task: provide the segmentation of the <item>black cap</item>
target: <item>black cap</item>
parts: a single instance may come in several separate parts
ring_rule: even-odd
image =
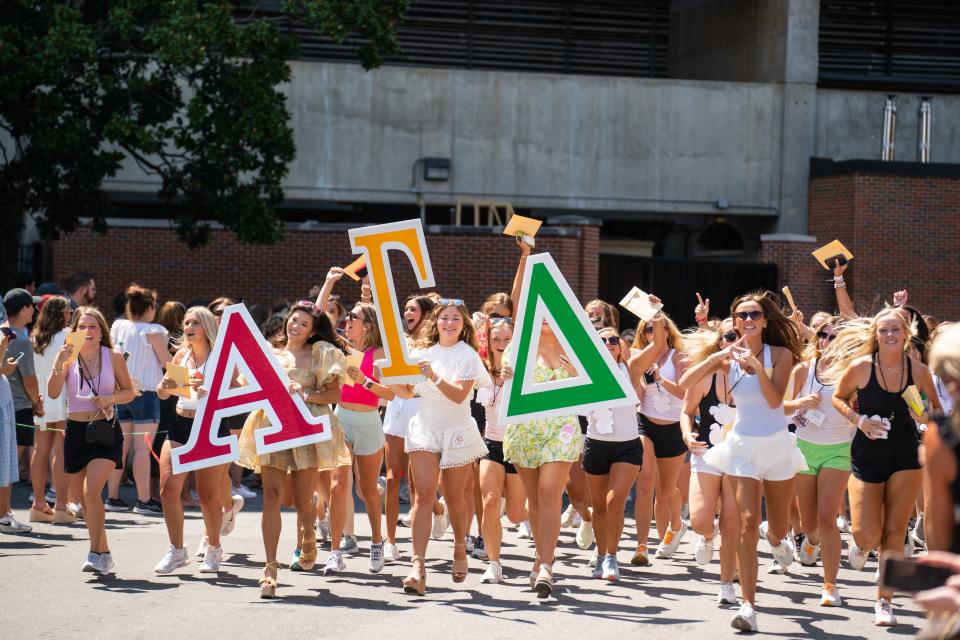
[[[48,295],[46,294],[55,295],[65,295],[62,290],[59,286],[52,282],[45,282],[40,285],[37,289],[35,293],[39,296]]]
[[[35,306],[41,302],[41,298],[34,296],[24,289],[16,288],[7,292],[4,297],[3,302],[5,310],[9,316],[13,316],[19,313],[25,307],[31,304]]]

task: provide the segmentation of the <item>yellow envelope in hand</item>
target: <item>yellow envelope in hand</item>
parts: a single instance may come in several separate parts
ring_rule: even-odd
[[[620,305],[642,320],[646,322],[653,318],[662,308],[663,304],[651,304],[649,300],[649,294],[634,286],[629,293],[620,301]]]
[[[192,398],[192,390],[189,385],[189,370],[185,366],[168,362],[165,374],[176,382],[177,386],[169,392],[173,395],[188,398]]]
[[[854,256],[839,240],[835,240],[811,253],[820,263],[826,269],[831,271],[834,267],[832,259],[842,255],[846,261],[852,260]]]
[[[72,331],[67,334],[65,344],[70,344],[73,348],[73,352],[66,364],[70,364],[76,361],[79,356],[79,352],[85,341],[87,336],[87,330],[81,331]]]
[[[367,269],[363,255],[348,266],[343,269],[344,273],[353,280],[358,281],[367,275]]]
[[[345,365],[347,368],[351,367],[355,367],[360,370],[363,358],[363,353],[359,351],[353,350],[351,348],[350,354],[346,356],[345,361]]]
[[[511,218],[503,233],[509,236],[520,237],[530,245],[534,246],[533,240],[542,224],[542,221],[514,214]]]
[[[925,411],[925,406],[921,395],[915,385],[909,385],[901,395],[916,418],[921,417]]]
[[[789,286],[785,286],[781,289],[788,303],[792,310],[796,311],[797,307],[794,300],[791,292]]]

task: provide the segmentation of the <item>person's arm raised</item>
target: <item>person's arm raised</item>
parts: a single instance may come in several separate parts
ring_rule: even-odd
[[[517,270],[511,292],[511,298],[515,306],[514,313],[514,317],[518,316],[519,311],[518,307],[520,294],[526,262],[531,252],[531,247],[518,237],[515,241],[520,251],[520,256]]]
[[[855,319],[857,315],[852,301],[848,293],[843,275],[850,264],[841,265],[838,260],[835,262],[833,271],[834,277],[834,288],[839,311],[841,316],[846,319]]]

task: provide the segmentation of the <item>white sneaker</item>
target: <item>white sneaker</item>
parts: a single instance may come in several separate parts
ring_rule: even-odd
[[[783,566],[781,563],[776,560],[774,560],[771,564],[766,567],[766,573],[771,574],[778,574],[782,575],[787,573],[787,567]]]
[[[477,536],[474,547],[471,553],[472,557],[483,561],[487,561],[489,557],[488,553],[485,548],[485,544],[484,540],[482,536]]]
[[[405,528],[410,528],[412,523],[412,513],[408,511],[408,512],[400,516],[398,523],[402,526],[407,527]]]
[[[764,520],[759,526],[759,533],[760,539],[765,540],[767,539],[768,527],[769,529],[768,521]]]
[[[101,563],[100,554],[89,551],[86,559],[82,566],[82,572],[93,573],[99,572],[99,568]]]
[[[357,542],[356,537],[352,535],[347,535],[343,535],[339,551],[342,553],[354,554],[359,552],[359,548]]]
[[[327,562],[323,570],[323,575],[328,575],[341,572],[345,570],[346,566],[344,561],[342,552],[339,550],[330,551]]]
[[[504,581],[501,564],[495,561],[491,561],[487,567],[481,578],[481,583],[494,584],[503,583]]]
[[[701,565],[706,565],[711,562],[714,554],[714,537],[708,540],[702,535],[698,537],[698,539],[694,554],[696,562]]]
[[[599,557],[595,547],[588,561],[588,567],[597,567],[599,563]]]
[[[807,535],[803,535],[799,546],[796,551],[797,560],[804,566],[814,566],[818,559],[820,551],[820,544],[812,545],[806,536]]]
[[[571,528],[579,528],[583,521],[582,517],[579,512],[575,512],[573,519],[571,523]]]
[[[794,549],[788,537],[784,537],[777,546],[770,545],[774,560],[784,567],[784,569],[788,568],[792,563],[794,558]]]
[[[594,533],[592,523],[584,520],[581,520],[576,536],[576,545],[582,550],[588,549],[594,541]]]
[[[177,569],[190,563],[190,559],[186,549],[186,547],[178,548],[171,544],[164,557],[155,566],[154,571],[159,574],[168,574]]]
[[[54,488],[48,488],[45,493],[45,501],[52,504],[56,504],[56,492]]]
[[[317,519],[316,523],[317,537],[317,542],[322,544],[328,542],[330,533],[329,517],[325,517],[324,519]]]
[[[0,518],[0,532],[17,534],[22,533],[27,533],[32,531],[32,527],[15,519],[12,513],[8,513],[2,518]]]
[[[896,626],[898,623],[893,611],[892,603],[884,598],[879,598],[875,604],[875,625],[885,627]]]
[[[475,539],[472,535],[467,535],[464,540],[465,544],[465,548],[468,554],[472,554],[475,547]]]
[[[528,520],[523,520],[518,526],[517,537],[521,539],[532,539],[533,537],[532,531]]]
[[[383,568],[385,564],[383,550],[383,542],[379,543],[371,543],[368,564],[368,568],[371,573],[379,573]]]
[[[619,581],[620,575],[617,559],[615,555],[608,555],[604,557],[602,564],[602,579],[612,583]]]
[[[208,540],[207,536],[202,536],[201,540],[195,553],[196,556],[201,558],[205,556],[208,546]]]
[[[199,573],[218,573],[223,554],[222,546],[218,547],[215,547],[208,545],[204,557],[204,559],[199,569]]]
[[[843,607],[843,602],[839,595],[836,585],[831,584],[827,584],[823,587],[821,595],[820,606],[829,607]]]
[[[248,499],[253,499],[257,497],[257,494],[253,490],[246,486],[241,484],[237,487],[235,487],[232,493],[234,495],[238,495],[243,498]]]
[[[857,546],[855,542],[851,541],[848,550],[848,563],[851,568],[858,571],[863,569],[867,561],[869,554],[869,550],[862,550]]]
[[[235,527],[237,514],[241,511],[244,505],[244,497],[238,493],[232,496],[233,503],[231,509],[223,513],[220,536],[224,536],[229,535]]]
[[[843,533],[850,533],[849,522],[845,516],[839,515],[837,518],[837,525],[839,530]]]
[[[387,542],[385,542],[383,546],[383,556],[385,564],[390,564],[401,561],[401,554],[397,546],[397,545]]]
[[[726,604],[737,604],[738,602],[735,590],[732,582],[721,582],[717,597],[717,602],[718,606]]]
[[[110,552],[99,554],[100,562],[97,568],[97,572],[102,575],[113,573],[115,573],[115,562]]]
[[[449,526],[449,520],[447,508],[445,501],[441,498],[439,501],[443,508],[443,512],[439,515],[433,513],[433,524],[431,534],[431,538],[435,540],[441,540],[445,534]]]
[[[571,503],[563,513],[561,517],[561,528],[567,528],[571,527],[575,516],[577,513],[575,509]]]
[[[904,547],[904,558],[910,559],[914,555],[915,549],[915,544],[913,540],[908,530],[908,532],[905,538]]]
[[[687,531],[687,527],[685,522],[681,521],[681,526],[679,532],[674,532],[668,527],[663,539],[656,549],[655,558],[670,558],[676,551],[683,537]]]
[[[751,604],[745,602],[742,603],[738,612],[731,621],[731,626],[740,631],[749,631],[754,632],[758,631],[756,619],[756,612]]]

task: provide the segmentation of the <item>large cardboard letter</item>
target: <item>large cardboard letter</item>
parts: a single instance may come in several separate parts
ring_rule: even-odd
[[[547,252],[528,257],[515,314],[516,331],[511,347],[514,357],[514,376],[504,388],[500,420],[504,422],[520,422],[561,415],[576,414],[598,409],[638,404],[638,399],[632,384],[619,368],[604,345],[551,256]],[[540,383],[532,382],[532,372],[536,365],[541,329],[544,319],[548,322],[567,356],[578,373],[577,377]]]
[[[188,443],[171,451],[173,472],[180,473],[236,461],[239,457],[236,436],[218,437],[219,423],[225,418],[259,409],[265,410],[271,426],[255,431],[257,453],[270,453],[331,439],[331,426],[329,417],[312,417],[301,396],[289,394],[289,379],[257,329],[245,306],[238,303],[225,309],[215,345],[207,360],[205,386],[209,391],[199,402]],[[233,373],[238,368],[248,382],[246,386],[230,389]]]
[[[391,384],[416,382],[422,379],[417,363],[411,362],[401,326],[401,311],[397,298],[387,250],[394,249],[404,252],[414,267],[418,285],[422,287],[434,287],[435,283],[421,221],[417,219],[407,221],[364,227],[348,230],[353,252],[363,254],[367,265],[372,293],[376,308],[385,355],[381,365],[381,382]]]

